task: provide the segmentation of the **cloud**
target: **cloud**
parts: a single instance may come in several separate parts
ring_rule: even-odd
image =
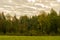
[[[10,3],[14,2],[12,0],[8,0],[9,4]]]
[[[60,0],[55,0],[58,2],[60,2]]]
[[[31,8],[36,10],[37,8],[36,7],[25,5],[21,5],[24,7]]]
[[[53,9],[59,10],[60,6],[60,0],[30,0],[30,1],[34,1],[32,2],[27,2],[28,0],[9,0],[3,1],[5,0],[0,0],[0,10],[1,10],[5,12],[6,11],[7,12],[11,12],[12,10],[13,13],[17,13],[17,15],[22,14],[20,13],[24,14],[25,12],[25,14],[29,13],[30,16],[31,14],[32,12],[32,15],[41,10],[49,10],[51,8],[55,8]]]
[[[41,3],[37,3],[34,5],[39,6],[41,6],[43,8],[50,8],[50,7]]]
[[[26,0],[29,2],[35,2],[37,0]]]
[[[50,6],[53,7],[58,6],[58,4],[56,3],[50,3]]]

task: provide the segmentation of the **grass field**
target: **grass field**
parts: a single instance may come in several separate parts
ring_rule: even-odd
[[[60,36],[0,36],[0,40],[60,40]]]

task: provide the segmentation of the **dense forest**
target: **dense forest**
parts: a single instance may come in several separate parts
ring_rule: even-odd
[[[27,15],[23,16],[20,16],[19,19],[16,17],[16,14],[15,16],[11,18],[11,14],[10,16],[9,14],[5,16],[3,12],[1,13],[0,14],[0,35],[12,35],[25,36],[42,36],[49,35],[53,36],[56,35],[60,35],[60,13],[58,16],[58,13],[53,9],[51,9],[49,13],[44,12],[46,11],[42,11],[42,13],[40,13],[37,17],[36,15],[31,17],[25,16]]]

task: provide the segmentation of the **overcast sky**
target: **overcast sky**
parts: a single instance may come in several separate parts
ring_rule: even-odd
[[[37,12],[39,12],[41,10],[49,11],[51,8],[53,8],[58,11],[60,10],[60,0],[0,0],[0,11],[3,11],[12,14],[12,15],[16,13],[16,15],[24,15],[27,14],[27,15],[34,15],[37,14]],[[13,13],[13,14],[12,13]]]

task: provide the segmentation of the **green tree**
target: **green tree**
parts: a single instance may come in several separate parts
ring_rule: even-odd
[[[20,23],[19,29],[20,33],[24,34],[22,35],[28,35],[26,33],[28,32],[29,20],[29,18],[25,15],[26,16],[21,16],[19,20],[19,25]]]
[[[58,27],[57,26],[57,22],[56,24],[57,20],[57,12],[55,10],[51,9],[49,16],[51,25],[50,28],[50,32],[54,33],[52,32],[57,33]]]

